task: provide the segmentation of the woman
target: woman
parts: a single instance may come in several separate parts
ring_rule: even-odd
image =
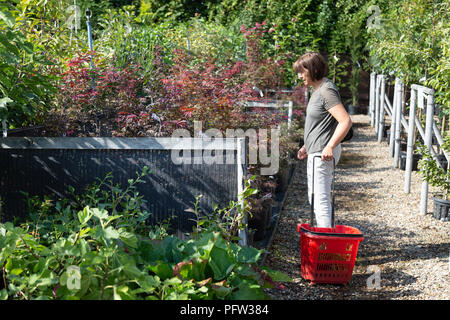
[[[311,204],[313,159],[317,155],[321,157],[315,159],[314,184],[314,210],[317,227],[332,228],[331,205],[330,197],[334,166],[332,160],[335,159],[335,165],[339,161],[341,153],[341,147],[340,143],[352,126],[352,122],[341,101],[340,95],[335,85],[325,77],[327,70],[327,65],[324,59],[319,53],[309,52],[300,57],[293,65],[294,70],[307,87],[312,86],[313,92],[307,105],[304,135],[305,143],[298,152],[297,157],[301,160],[307,158],[308,196]]]

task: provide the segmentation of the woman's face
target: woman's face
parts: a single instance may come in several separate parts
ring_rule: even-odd
[[[302,80],[304,84],[304,85],[308,86],[312,85],[312,80],[309,74],[309,71],[305,69],[303,71],[298,73],[298,78]]]

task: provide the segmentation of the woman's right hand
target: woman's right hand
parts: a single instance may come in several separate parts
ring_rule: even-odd
[[[297,158],[300,160],[304,160],[303,159],[307,158],[308,155],[307,155],[305,146],[302,146],[302,148],[300,148],[297,154]]]

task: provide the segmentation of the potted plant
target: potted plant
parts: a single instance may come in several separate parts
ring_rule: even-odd
[[[258,191],[258,192],[250,196],[248,200],[250,214],[248,218],[248,226],[253,232],[253,240],[258,241],[263,240],[266,236],[267,232],[270,228],[270,223],[272,215],[272,210],[273,198],[277,185],[271,176],[255,176],[251,184],[254,189]]]
[[[359,105],[359,91],[361,68],[360,61],[362,57],[362,52],[364,48],[361,32],[361,26],[364,20],[364,15],[358,14],[348,21],[347,28],[348,35],[345,42],[346,46],[349,50],[351,63],[351,70],[349,82],[349,88],[352,96],[351,103],[348,107],[349,114],[357,114],[361,113],[361,109]]]
[[[422,155],[422,159],[419,161],[418,168],[422,176],[423,180],[428,182],[432,186],[437,188],[441,191],[433,195],[434,206],[433,215],[436,219],[443,221],[450,221],[450,202],[449,198],[450,190],[450,170],[446,170],[449,168],[444,168],[439,165],[436,160],[431,154],[428,148],[419,143],[418,146],[418,152]],[[446,153],[450,153],[450,136],[446,136],[444,139],[444,143],[441,147]]]
[[[279,170],[276,176],[277,181],[278,185],[276,192],[281,193],[286,191],[289,185],[290,180],[297,162],[297,154],[299,147],[299,142],[303,135],[303,125],[299,118],[292,121],[290,128],[286,123],[280,125],[281,132],[279,142]]]
[[[361,113],[360,112],[359,101],[359,94],[358,89],[359,91],[360,73],[360,67],[354,64],[353,65],[350,80],[349,87],[352,97],[351,102],[352,103],[348,105],[348,113],[352,115]]]
[[[47,66],[54,64],[43,54],[33,51],[33,43],[28,41],[24,34],[15,28],[16,20],[11,12],[10,13],[4,6],[0,12],[0,26],[1,31],[0,52],[0,123],[2,134],[9,134],[8,129],[15,129],[16,136],[20,130],[26,130],[30,131],[37,130],[37,126],[34,126],[40,117],[40,113],[44,113],[48,108],[47,106],[51,96],[55,91],[52,76],[46,75],[43,69]]]

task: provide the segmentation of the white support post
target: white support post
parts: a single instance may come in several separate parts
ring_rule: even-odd
[[[432,148],[433,122],[434,110],[434,90],[426,88],[430,91],[428,91],[426,110],[426,118],[425,137],[424,141],[426,146],[430,151]],[[421,195],[420,214],[424,216],[427,212],[428,190],[428,184],[425,180],[422,183]]]
[[[408,194],[410,191],[411,176],[412,168],[412,156],[414,144],[414,132],[415,128],[416,108],[416,101],[417,93],[414,87],[411,91],[410,107],[409,118],[408,135],[407,150],[406,160],[405,173],[405,179],[404,192]]]
[[[397,169],[399,163],[400,151],[400,143],[402,112],[402,103],[403,85],[400,79],[401,78],[396,78],[396,85],[398,82],[397,91],[397,99],[396,103],[397,107],[396,112],[396,118],[397,120],[395,126],[395,135],[394,160],[394,165]],[[409,131],[409,127],[408,125],[408,129]]]
[[[443,146],[441,145],[444,144],[444,140],[443,139],[440,131],[437,125],[436,126],[436,122],[433,122],[433,128],[434,134],[439,145],[439,146]],[[447,160],[447,163],[449,160],[449,154],[444,149],[440,149],[442,150],[442,152]],[[438,161],[439,165],[443,168],[446,169],[448,168],[446,168]],[[432,150],[431,150],[429,151],[434,151]]]
[[[289,101],[288,106],[288,126],[289,130],[291,128],[291,124],[293,115],[293,101]]]
[[[392,118],[392,114],[393,108],[391,104],[387,95],[386,93],[384,98],[385,100],[385,112],[386,112],[388,116]]]
[[[379,104],[379,119],[378,126],[379,124],[378,133],[378,142],[381,142],[383,138],[384,128],[385,107],[385,91],[386,77],[383,75],[381,75],[381,91],[379,97],[380,101]]]
[[[7,123],[5,119],[3,119],[2,122],[2,126],[3,138],[6,138],[7,136]]]
[[[369,101],[369,110],[370,120],[370,124],[373,128],[374,124],[375,106],[375,100],[376,80],[376,76],[377,76],[375,72],[372,72],[370,76],[370,82]]]
[[[246,160],[246,156],[247,152],[246,148],[245,137],[236,139],[237,146],[237,150],[236,154],[237,158],[237,180],[238,184],[237,188],[239,197],[241,196],[245,186],[244,187],[245,182],[244,180],[246,176],[246,166],[247,168]],[[239,241],[239,245],[244,246],[248,246],[247,228],[244,230],[239,230],[239,235],[240,239]],[[242,212],[244,207],[243,199],[238,199]],[[244,215],[242,223],[247,224],[247,216],[245,212],[243,212]]]
[[[379,119],[379,115],[380,95],[381,79],[382,75],[377,75],[376,81],[375,96],[375,104],[374,123],[375,135],[378,136],[378,131],[379,127],[378,125]]]
[[[394,151],[395,143],[394,145],[395,139],[395,134],[397,123],[398,116],[397,115],[397,103],[398,85],[397,81],[395,81],[394,92],[392,108],[392,119],[390,129],[389,149],[389,153],[392,158],[394,155]]]

